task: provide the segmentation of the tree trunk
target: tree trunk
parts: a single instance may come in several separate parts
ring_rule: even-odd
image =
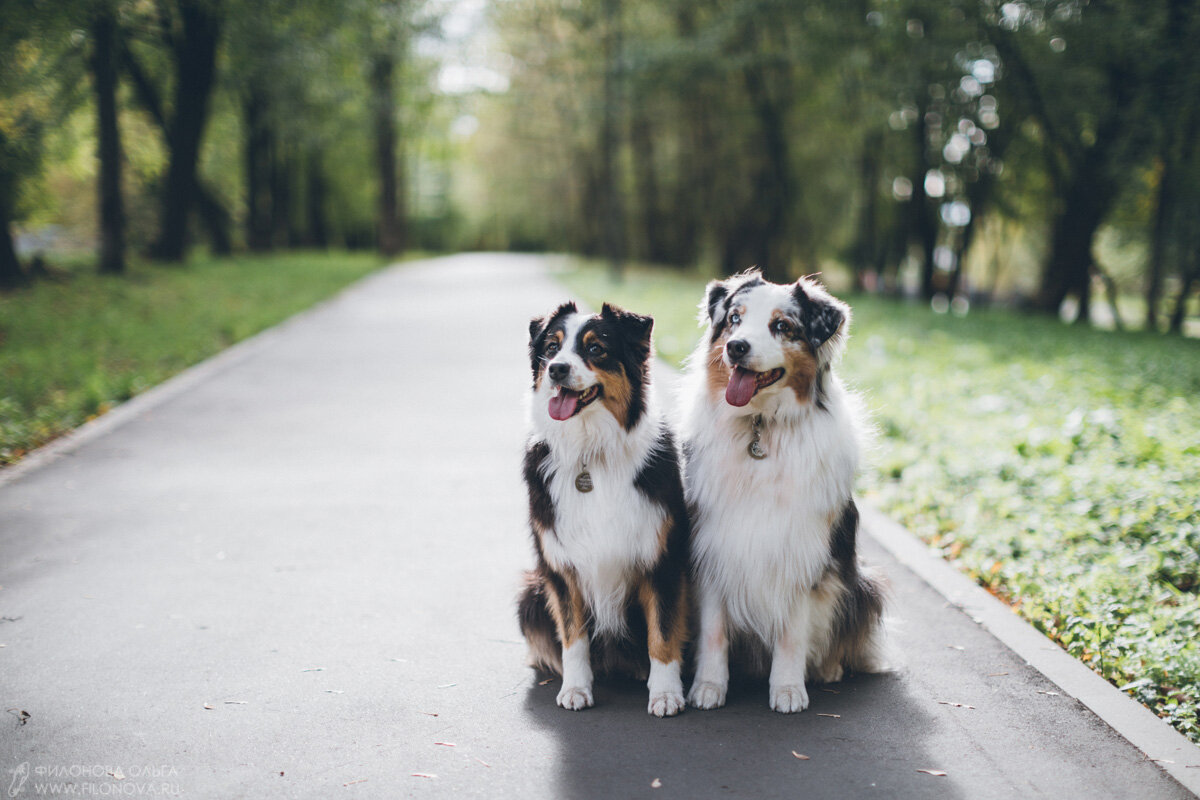
[[[371,71],[371,86],[374,109],[376,164],[380,182],[378,205],[378,249],[386,256],[394,256],[404,249],[404,233],[401,215],[400,182],[397,166],[396,98],[394,84],[395,60],[391,51],[375,55]]]
[[[630,144],[638,197],[640,201],[643,242],[642,254],[651,263],[667,263],[670,259],[669,249],[665,241],[666,226],[662,217],[654,149],[653,132],[644,112],[639,110],[634,112],[634,118],[630,130]]]
[[[1041,285],[1035,306],[1044,313],[1057,314],[1067,296],[1074,295],[1079,301],[1078,322],[1089,320],[1092,256],[1091,248],[1096,233],[1115,197],[1115,187],[1103,174],[1103,156],[1094,148],[1071,174],[1071,179],[1053,223],[1049,257],[1044,267]]]
[[[99,271],[108,274],[122,274],[125,270],[125,220],[121,187],[122,154],[116,97],[117,83],[117,24],[113,8],[107,4],[102,4],[91,22],[94,41],[91,65],[97,109],[97,153],[99,162],[98,193],[100,240]]]
[[[1158,310],[1162,295],[1162,279],[1165,269],[1170,231],[1169,217],[1172,211],[1173,165],[1168,154],[1161,177],[1152,234],[1151,251],[1146,278],[1145,295],[1146,310],[1144,322],[1146,331],[1158,331]]]
[[[913,174],[911,199],[912,229],[922,249],[922,260],[919,289],[922,297],[928,301],[934,296],[935,254],[938,230],[937,216],[934,212],[933,206],[937,199],[928,197],[925,187],[926,176],[931,167],[928,156],[928,134],[925,105],[919,104],[918,117],[914,130],[916,139],[915,143],[916,167]]]
[[[307,229],[306,243],[312,246],[325,249],[328,245],[328,227],[325,207],[327,187],[320,150],[314,148],[309,151],[305,162],[306,176],[306,187],[305,198]]]
[[[12,216],[11,204],[13,195],[12,189],[15,182],[7,175],[0,175],[0,289],[13,289],[28,282],[28,278],[17,257],[11,232]],[[0,147],[4,145],[2,132],[0,134]]]
[[[604,44],[603,112],[601,136],[602,182],[604,194],[604,247],[612,276],[618,281],[623,277],[626,245],[623,194],[620,187],[619,173],[616,161],[619,148],[618,123],[620,112],[620,65],[622,45],[621,0],[604,0],[603,9],[605,19]]]
[[[208,236],[213,255],[226,256],[231,254],[233,249],[231,235],[232,220],[228,211],[216,196],[213,189],[197,177],[195,197],[195,206],[201,222]]]
[[[1192,255],[1191,263],[1182,278],[1181,287],[1170,319],[1169,330],[1172,334],[1182,335],[1187,311],[1187,305],[1194,284],[1200,277],[1200,251]]]
[[[768,280],[785,283],[791,280],[791,254],[788,237],[787,218],[793,199],[789,148],[781,103],[772,95],[762,68],[757,65],[750,65],[743,70],[743,76],[759,125],[764,159],[756,177],[754,195],[746,214],[756,221],[750,225],[753,231],[751,245],[755,260]]]
[[[252,87],[243,101],[243,132],[245,143],[245,158],[244,162],[247,212],[246,223],[246,245],[253,251],[266,251],[272,248],[271,230],[270,187],[270,132],[265,119],[265,96],[257,87]]]
[[[864,273],[875,266],[880,245],[878,241],[878,210],[880,167],[880,160],[883,142],[882,132],[876,130],[867,134],[862,146],[859,178],[860,206],[857,239],[854,245],[852,269],[855,287],[861,291],[864,287]]]
[[[173,111],[167,130],[167,145],[170,156],[166,180],[159,237],[152,250],[154,257],[166,261],[182,261],[186,253],[188,216],[196,201],[197,187],[197,168],[204,129],[209,113],[209,102],[215,79],[215,60],[220,27],[216,3],[203,0],[180,0],[178,7],[182,34],[172,47],[172,56],[176,69]]]

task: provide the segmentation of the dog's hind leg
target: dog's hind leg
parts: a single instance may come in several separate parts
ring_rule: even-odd
[[[518,599],[518,619],[521,631],[528,644],[528,663],[536,669],[562,674],[561,645],[557,637],[556,624],[548,606],[549,601],[543,577],[537,571],[526,571],[524,585]]]

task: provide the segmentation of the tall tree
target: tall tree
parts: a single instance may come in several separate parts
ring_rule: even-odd
[[[117,86],[117,44],[118,28],[115,10],[110,2],[98,4],[94,12],[91,27],[93,42],[91,66],[97,113],[97,153],[99,164],[98,195],[100,237],[99,270],[104,273],[119,274],[125,271],[125,219],[121,185],[122,165],[122,154],[116,94]]]

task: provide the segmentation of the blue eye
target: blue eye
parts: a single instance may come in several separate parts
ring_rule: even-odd
[[[730,323],[735,325],[740,323],[742,319],[740,314],[736,312],[730,313],[729,319]]]
[[[783,319],[779,319],[773,324],[772,328],[775,332],[783,335],[790,334],[792,327],[791,323]]]
[[[557,341],[552,340],[546,345],[545,349],[547,354],[552,355],[556,354],[559,349],[559,345]]]

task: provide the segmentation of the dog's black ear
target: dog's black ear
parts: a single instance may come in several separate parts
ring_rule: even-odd
[[[652,317],[640,315],[630,312],[608,303],[603,303],[600,317],[615,324],[636,355],[638,361],[644,361],[649,357],[651,336],[654,321]]]
[[[717,325],[724,314],[723,303],[729,292],[729,287],[725,281],[713,280],[707,284],[705,301],[701,308],[701,322],[707,321],[711,325]]]
[[[546,317],[542,316],[535,316],[530,320],[529,325],[530,344],[533,344],[536,340],[539,334],[544,330],[546,322]]]
[[[836,335],[848,316],[848,306],[830,295],[818,284],[806,278],[800,278],[796,283],[793,290],[793,296],[799,306],[807,340],[814,350]]]

